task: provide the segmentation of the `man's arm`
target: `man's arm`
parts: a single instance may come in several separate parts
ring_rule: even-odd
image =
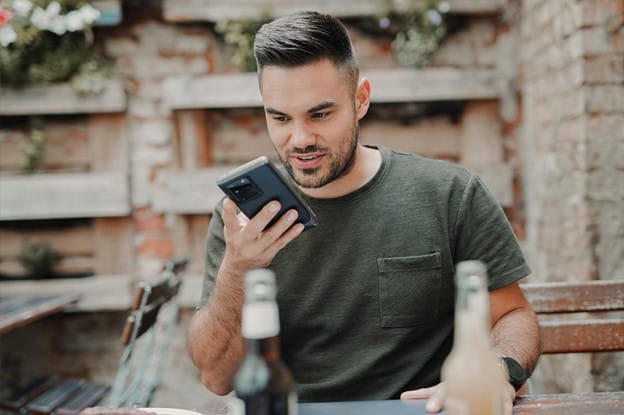
[[[237,217],[235,204],[227,198],[223,205],[224,236],[226,245],[224,256],[216,278],[215,286],[207,305],[196,312],[190,324],[187,341],[190,357],[201,372],[202,383],[214,393],[222,395],[231,391],[233,378],[243,358],[245,349],[240,330],[243,299],[243,280],[247,271],[268,266],[279,251],[303,231],[303,224],[293,225],[297,218],[296,210],[289,211],[266,231],[265,228],[279,210],[279,202],[269,202],[251,221]]]
[[[536,315],[530,306],[517,282],[490,293],[490,303],[492,323],[492,343],[495,351],[502,357],[511,357],[520,363],[526,375],[530,376],[537,363],[541,350],[541,344],[540,331]]]

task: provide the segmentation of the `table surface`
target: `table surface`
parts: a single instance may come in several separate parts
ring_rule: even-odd
[[[575,393],[524,395],[517,398],[512,415],[624,415],[624,390],[615,392]],[[299,415],[431,415],[425,412],[425,400],[402,401],[398,400],[388,400],[386,401],[364,401],[320,403],[302,403],[298,405]],[[184,409],[185,414],[180,413],[181,409],[171,408],[155,408],[158,415],[234,415],[225,407],[220,406],[211,408],[194,408],[192,413]],[[144,408],[148,411],[153,408]],[[439,414],[444,415],[444,411]]]
[[[513,415],[520,415],[624,415],[624,392],[606,392],[604,393],[569,394],[535,395],[525,395],[518,398],[514,406]],[[344,402],[299,404],[299,415],[427,415],[424,400],[406,401],[390,400],[392,401]]]
[[[26,295],[12,296],[0,296],[0,334],[6,333],[12,330],[61,311],[78,300],[80,295],[74,294],[50,294],[48,295],[34,295],[30,296]]]

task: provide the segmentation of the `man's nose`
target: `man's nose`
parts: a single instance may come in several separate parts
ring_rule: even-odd
[[[292,146],[302,149],[307,147],[316,143],[316,136],[310,126],[304,121],[294,123],[294,127],[291,136],[291,142]]]

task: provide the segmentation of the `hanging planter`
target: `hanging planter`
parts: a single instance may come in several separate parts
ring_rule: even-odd
[[[216,23],[215,28],[216,33],[221,35],[226,45],[232,54],[232,63],[243,72],[251,72],[256,70],[256,64],[253,52],[253,44],[256,33],[262,25],[270,21],[270,17],[265,17],[260,19],[255,19],[223,20]]]
[[[363,29],[376,35],[384,35],[389,36],[393,39],[391,45],[394,58],[400,66],[407,67],[420,68],[429,66],[440,42],[446,33],[446,14],[450,8],[449,4],[445,1],[435,0],[386,0],[385,12],[375,18],[365,19],[359,24]]]
[[[15,88],[43,84],[70,81],[79,93],[102,93],[106,84],[103,80],[110,78],[113,72],[113,64],[92,49],[93,37],[91,26],[101,13],[85,0],[0,0],[0,77],[2,84]]]

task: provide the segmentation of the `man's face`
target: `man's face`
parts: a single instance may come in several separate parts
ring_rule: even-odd
[[[260,78],[262,95],[268,131],[280,159],[296,182],[303,188],[318,188],[348,173],[354,161],[354,156],[357,143],[357,122],[364,114],[358,114],[348,77],[344,72],[338,69],[328,60],[323,60],[314,63],[292,68],[273,66],[264,67]]]

